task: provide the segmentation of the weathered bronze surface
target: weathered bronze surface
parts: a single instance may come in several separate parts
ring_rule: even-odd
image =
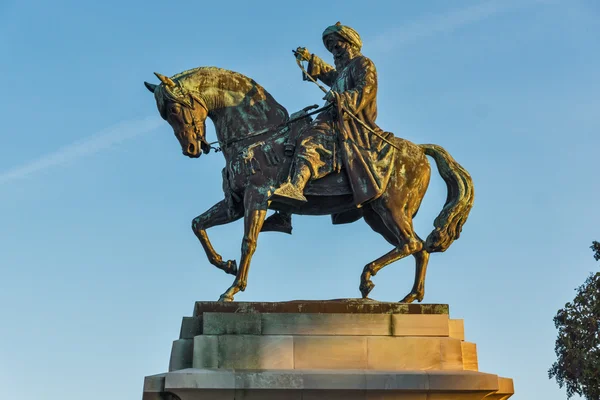
[[[205,119],[210,118],[214,124],[220,148],[226,160],[223,176],[224,199],[192,221],[192,227],[213,266],[237,277],[221,297],[220,301],[232,301],[237,292],[245,290],[251,258],[255,250],[259,232],[269,230],[291,233],[290,214],[331,215],[334,224],[350,223],[363,218],[372,229],[380,234],[394,247],[391,251],[365,266],[361,276],[360,291],[365,299],[374,286],[370,278],[384,267],[411,254],[416,260],[415,280],[411,291],[401,302],[422,301],[429,253],[444,251],[457,239],[472,207],[474,194],[471,176],[442,147],[431,144],[418,145],[385,132],[376,125],[377,74],[373,62],[360,53],[362,43],[357,31],[338,23],[326,29],[323,35],[324,44],[334,57],[335,68],[301,47],[295,51],[298,61],[310,61],[304,79],[319,80],[331,87],[324,99],[328,102],[313,121],[306,109],[290,115],[258,82],[238,73],[214,67],[202,67],[185,71],[170,78],[157,73],[160,85],[144,83],[154,95],[160,115],[170,124],[186,156],[194,158],[210,152],[212,145],[205,139]],[[414,231],[412,223],[427,189],[430,177],[430,167],[426,154],[434,159],[448,189],[447,201],[434,223],[435,228],[424,242]],[[244,217],[244,231],[239,269],[235,260],[224,261],[212,246],[206,232],[208,228],[236,221]],[[264,223],[268,208],[279,211]]]
[[[382,302],[366,299],[339,299],[335,300],[323,301],[318,300],[314,301],[301,300],[284,302],[195,302],[194,316],[199,317],[205,312],[234,313],[311,313],[342,314],[355,313],[378,314],[449,314],[449,306],[445,304],[409,304]]]

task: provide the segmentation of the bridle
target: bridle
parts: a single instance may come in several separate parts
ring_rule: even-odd
[[[216,152],[220,152],[234,144],[241,141],[276,131],[280,134],[286,132],[288,127],[293,123],[312,115],[326,110],[332,107],[332,102],[320,108],[316,105],[305,107],[302,114],[275,126],[256,131],[242,137],[229,140],[222,144],[221,147],[214,147],[215,144],[220,144],[220,141],[206,142],[205,135],[204,121],[200,122],[196,117],[193,111],[189,119],[184,111],[182,113],[182,118],[186,129],[192,128],[204,154],[208,154],[212,148]],[[192,111],[195,109],[194,105],[194,101],[196,102],[207,111],[207,116],[210,111],[202,98],[192,93],[182,86],[178,85],[169,78],[156,73],[155,74],[163,83],[170,98],[177,103]],[[176,88],[180,93],[174,93],[172,88]],[[204,135],[199,134],[201,125]],[[308,111],[316,108],[316,110],[309,112]]]
[[[168,99],[192,111],[189,119],[184,111],[181,112],[185,130],[192,128],[197,141],[200,142],[200,146],[203,153],[206,154],[210,151],[211,145],[206,141],[205,136],[204,121],[199,122],[193,111],[195,108],[194,101],[206,110],[208,116],[209,110],[205,101],[200,97],[192,93],[184,87],[171,79],[161,74],[155,72],[154,73],[164,86],[164,96],[168,97]],[[166,112],[163,107],[161,114],[165,118]],[[202,127],[204,133],[200,136],[200,127]],[[156,90],[146,86],[153,91]]]
[[[189,129],[191,127],[196,137],[196,140],[200,142],[200,146],[204,154],[208,154],[211,148],[216,150],[216,148],[212,147],[211,144],[206,141],[205,136],[205,130],[204,121],[200,122],[193,111],[195,110],[194,101],[198,103],[201,107],[205,109],[208,115],[209,110],[204,101],[199,97],[190,93],[186,93],[191,97],[192,101],[188,104],[182,102],[181,104],[186,108],[190,110],[189,117],[182,109],[182,119],[184,123],[184,127]],[[201,132],[200,128],[202,128],[203,135],[199,134]]]

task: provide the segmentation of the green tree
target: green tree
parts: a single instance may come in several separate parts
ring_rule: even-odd
[[[559,310],[554,318],[555,325],[558,330],[558,336],[555,346],[557,360],[548,371],[550,379],[554,377],[560,387],[566,386],[568,399],[576,394],[582,396],[588,400],[600,400],[600,272],[590,275],[578,289],[574,300],[566,304],[564,308]],[[600,243],[595,241],[591,247],[594,252],[595,259],[600,261]]]
[[[600,260],[600,242],[594,241],[591,247],[595,254],[594,255],[595,260]]]

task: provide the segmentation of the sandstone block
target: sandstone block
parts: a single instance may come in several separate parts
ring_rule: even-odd
[[[189,368],[191,368],[193,363],[193,347],[194,343],[193,339],[180,339],[173,342],[172,347],[169,366],[169,372]]]
[[[202,317],[183,317],[182,322],[180,333],[180,339],[192,339],[196,336],[202,334]]]
[[[336,337],[322,336],[296,336],[294,339],[294,365],[296,369],[367,369],[367,338],[362,336],[340,336]]]
[[[267,313],[262,315],[262,335],[269,335],[373,335],[377,336],[384,335],[390,335],[391,325],[391,314],[321,314],[313,313],[309,314],[289,313]]]
[[[193,357],[192,364],[193,368],[218,368],[219,355],[218,350],[218,336],[210,335],[199,335],[194,338]]]
[[[178,397],[166,396],[165,398],[161,398],[161,400],[228,400],[236,400],[235,395],[235,390],[233,389],[223,390],[225,389],[206,389],[201,391],[195,390],[184,390],[172,391]]]
[[[441,350],[441,370],[463,370],[463,352],[462,343],[465,343],[457,339],[447,338],[440,338]]]
[[[499,387],[497,392],[486,397],[485,400],[505,400],[511,397],[514,393],[514,387],[513,380],[508,378],[498,377],[498,385]]]
[[[203,326],[203,334],[210,335],[261,335],[261,315],[254,313],[204,313],[202,322]]]
[[[368,353],[368,369],[373,370],[425,370],[440,369],[442,364],[441,349],[441,342],[440,338],[400,337],[370,337],[367,339]]]
[[[428,400],[427,393],[409,393],[403,392],[403,393],[384,391],[369,391],[366,396],[366,400]]]
[[[479,391],[477,392],[438,392],[432,393],[428,395],[427,400],[484,400],[482,399],[488,400],[489,391]]]
[[[300,389],[304,388],[303,375],[292,369],[287,370],[269,371],[235,371],[235,388],[238,389],[286,389],[284,390]]]
[[[162,400],[160,393],[164,391],[165,380],[166,374],[160,374],[158,375],[148,376],[144,378],[143,395],[143,400]]]
[[[218,367],[223,368],[246,369],[294,369],[294,342],[292,336],[274,336],[236,335],[223,335],[218,337]]]
[[[428,377],[426,371],[403,371],[400,373],[373,371],[365,371],[366,383],[366,387],[369,391],[378,390],[385,390],[389,391],[394,390],[418,391],[419,390],[423,391],[427,389],[428,385]]]
[[[462,356],[463,358],[464,370],[474,371],[478,371],[478,365],[477,348],[475,343],[466,342],[462,342]]]
[[[302,390],[274,390],[266,389],[258,390],[237,389],[235,392],[235,400],[303,400],[302,394]]]
[[[449,336],[453,338],[465,341],[464,326],[464,320],[460,319],[449,319]]]
[[[498,390],[498,377],[495,375],[471,371],[428,371],[429,385],[428,389],[431,391],[450,392],[473,392],[478,391],[490,393],[494,392]]]
[[[316,390],[348,390],[361,391],[367,388],[366,376],[363,371],[352,374],[348,374],[347,371],[342,371],[312,370],[302,370],[303,383],[303,387]]]
[[[233,370],[221,369],[208,369],[194,368],[190,369],[177,371],[167,374],[165,381],[165,390],[177,389],[178,390],[189,390],[195,388],[200,388],[214,390],[231,390],[235,389],[235,374]]]
[[[302,400],[365,400],[366,396],[366,391],[362,390],[357,391],[355,390],[338,390],[334,391],[324,390],[304,390],[302,394]]]
[[[447,314],[396,314],[392,316],[392,334],[395,336],[420,336],[445,337],[449,336],[449,322]]]

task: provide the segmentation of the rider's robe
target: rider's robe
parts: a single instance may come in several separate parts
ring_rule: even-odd
[[[348,65],[340,71],[329,65],[313,54],[309,63],[307,71],[314,79],[319,79],[339,94],[338,101],[338,113],[333,113],[325,111],[318,116],[316,120],[323,122],[329,119],[336,129],[338,136],[338,142],[342,162],[348,176],[353,193],[355,202],[358,206],[381,195],[385,189],[390,177],[393,164],[394,148],[363,127],[360,123],[348,116],[344,116],[340,108],[341,104],[363,121],[367,126],[390,141],[394,140],[393,134],[383,131],[376,125],[377,109],[376,97],[377,91],[377,74],[373,61],[362,55],[353,58]]]

